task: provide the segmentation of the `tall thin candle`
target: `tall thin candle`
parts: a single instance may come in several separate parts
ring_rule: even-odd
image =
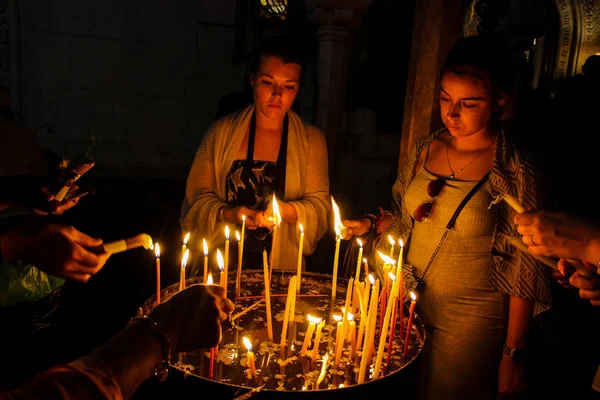
[[[365,338],[363,348],[358,379],[358,383],[364,383],[367,366],[371,362],[372,358],[371,352],[374,341],[377,310],[378,303],[377,301],[377,297],[379,293],[380,281],[376,280],[372,289],[366,326]]]
[[[270,280],[272,276],[272,271],[274,267],[274,257],[276,246],[278,246],[278,229],[281,222],[281,216],[277,200],[275,194],[273,194],[272,205],[272,220],[274,223],[272,239],[271,251],[269,261],[270,265],[269,278]]]
[[[304,231],[303,226],[300,222],[299,225],[300,235],[299,242],[299,246],[297,264],[297,293],[300,293],[301,278],[302,268],[303,255]]]
[[[266,250],[263,250],[263,268],[264,272],[265,292],[266,311],[268,339],[272,342],[273,340],[273,332],[271,310],[270,285],[269,272],[269,268],[267,260],[267,254]]]
[[[218,248],[216,254],[217,260],[217,264],[219,268],[220,272],[219,279],[219,286],[224,287],[225,274],[224,273],[224,260],[222,254]]]
[[[208,275],[209,274],[208,269],[208,246],[206,241],[203,237],[203,241],[204,261],[204,274],[203,276],[205,285],[207,283]]]
[[[407,354],[411,328],[414,315],[414,311],[416,304],[416,296],[413,291],[412,293],[411,291],[410,295],[412,299],[410,306],[409,313],[409,317],[406,329],[406,334],[404,344],[403,354],[403,358],[406,359]]]
[[[334,227],[336,235],[336,244],[335,249],[333,270],[332,277],[332,284],[331,305],[333,306],[335,303],[337,287],[337,282],[338,268],[339,258],[340,244],[342,236],[341,233],[344,228],[341,219],[339,208],[334,199],[332,195],[331,198],[332,206],[334,213]]]
[[[361,240],[357,238],[357,243],[359,247],[359,251],[357,261],[355,278],[355,282],[358,282],[360,278],[361,264],[363,257],[363,245]]]
[[[286,306],[284,312],[284,317],[281,336],[280,339],[280,346],[282,350],[286,346],[287,334],[288,322],[290,321],[290,317],[291,305],[294,300],[294,295],[296,288],[296,283],[294,279],[297,276],[293,276],[290,280],[289,283],[286,301]]]
[[[236,297],[240,297],[241,295],[241,276],[242,258],[241,260],[242,254],[242,246],[240,234],[236,229],[235,235],[236,234],[237,245],[238,249],[238,260],[237,264],[236,281]]]
[[[181,262],[180,286],[180,290],[186,289],[185,288],[185,269],[188,261],[189,255],[189,249],[186,249],[183,255]]]
[[[321,321],[317,326],[314,343],[311,355],[313,361],[316,361],[318,357],[318,352],[319,348],[322,329],[323,328],[325,324],[325,320],[321,320]]]
[[[160,297],[161,291],[161,280],[160,259],[160,247],[158,243],[156,243],[154,247],[155,247],[156,263],[156,294],[155,296],[156,300],[156,304],[159,304],[161,301]]]
[[[404,277],[403,264],[404,266],[403,257],[403,243],[402,239],[399,239],[400,249],[398,260],[398,272],[397,276],[399,276],[399,294],[398,298],[400,303],[399,308],[398,316],[399,320],[399,335],[401,338],[403,334],[404,300]]]
[[[227,297],[227,289],[228,277],[229,271],[228,273],[229,259],[229,251],[230,243],[229,236],[230,232],[227,224],[225,227],[225,235],[226,241],[225,239],[224,262],[224,269],[222,275],[221,281],[221,285],[224,289],[224,296]]]
[[[392,273],[389,273],[391,279],[393,283],[390,291],[385,314],[382,328],[380,334],[376,360],[374,371],[373,379],[378,379],[380,376],[381,367],[382,363],[385,345],[387,341],[387,335],[392,314],[393,307],[393,303],[397,302],[397,281]]]

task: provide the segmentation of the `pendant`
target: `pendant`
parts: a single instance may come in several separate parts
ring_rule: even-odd
[[[452,180],[454,179],[455,173],[453,173],[447,177],[447,179]]]

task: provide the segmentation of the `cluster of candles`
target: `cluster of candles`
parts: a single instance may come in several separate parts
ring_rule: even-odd
[[[387,362],[390,363],[397,316],[399,321],[399,336],[403,337],[403,307],[398,308],[398,303],[403,304],[403,241],[399,240],[400,248],[397,261],[393,259],[396,240],[388,236],[391,246],[389,256],[378,252],[379,257],[383,260],[383,283],[370,274],[368,261],[364,259],[362,242],[358,239],[359,252],[357,257],[355,277],[348,281],[345,303],[341,315],[331,315],[337,324],[335,347],[332,354],[325,354],[322,358],[323,365],[318,384],[324,377],[326,364],[333,362],[334,369],[341,364],[343,351],[346,341],[350,343],[350,362],[360,364],[357,383],[364,383],[367,369],[375,355],[372,379],[377,379],[381,376],[383,357],[387,343]],[[296,297],[300,292],[304,232],[303,225],[299,223],[300,238],[299,243],[296,275],[290,277],[280,343],[281,350],[286,346],[288,323],[294,321]],[[319,356],[318,351],[325,320],[308,314],[307,318],[308,322],[300,355],[310,357],[315,363]],[[334,224],[336,239],[332,278],[331,304],[335,305],[340,243],[345,229],[341,222],[339,209],[332,196],[331,200],[335,219]],[[266,249],[263,253],[263,264],[267,329],[268,340],[273,342],[273,325],[270,293],[273,259],[268,260]],[[219,284],[227,291],[229,260],[229,226],[225,225],[225,247],[224,256],[218,248],[216,253],[220,274]],[[238,258],[236,280],[236,297],[240,298],[241,275],[245,225],[246,218],[243,216],[241,234],[237,230]],[[186,268],[191,253],[187,245],[191,233],[187,233],[183,240],[181,261],[180,290],[185,289]],[[249,377],[256,376],[255,356],[252,350],[252,344],[250,338],[242,337],[247,351],[246,357]],[[417,297],[411,292],[411,300],[402,356],[407,356],[409,337]],[[154,247],[156,255],[156,302],[160,304],[160,247],[157,242]],[[212,284],[212,275],[208,269],[208,259],[209,251],[207,243],[203,238],[204,264],[204,283]],[[281,220],[277,201],[273,195],[272,205],[273,211],[272,221],[276,223],[273,230],[273,243]],[[209,372],[213,370],[216,347],[210,351],[210,365]],[[377,315],[379,315],[379,342],[376,347]],[[357,311],[360,315],[358,331],[353,311]],[[360,281],[361,267],[364,262],[364,280]],[[314,334],[313,348],[309,349]]]

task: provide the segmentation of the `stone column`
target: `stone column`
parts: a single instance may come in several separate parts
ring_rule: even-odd
[[[360,17],[372,3],[372,0],[308,0],[307,7],[311,22],[317,27],[316,34],[318,41],[317,66],[317,89],[315,117],[315,122],[323,131],[326,135],[329,155],[330,181],[333,186],[338,173],[337,168],[341,143],[340,139],[346,107],[346,99],[347,77],[351,30],[357,28],[360,23]]]

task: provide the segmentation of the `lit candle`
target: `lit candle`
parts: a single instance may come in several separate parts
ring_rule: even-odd
[[[156,263],[156,304],[160,304],[161,279],[160,264],[160,248],[158,243],[156,243],[154,247],[155,247]]]
[[[186,289],[185,288],[185,270],[189,256],[189,249],[186,249],[183,255],[181,262],[180,286],[180,290]]]
[[[337,322],[335,347],[334,360],[334,365],[337,367],[339,364],[343,348],[344,341],[343,328],[343,317],[339,315],[333,315],[333,319]]]
[[[277,240],[278,236],[278,228],[281,222],[281,216],[275,194],[273,194],[272,205],[272,215],[271,219],[274,223],[273,231],[272,240],[271,252],[269,260],[270,262],[270,266],[269,279],[271,279],[272,273],[274,266],[274,261],[275,247],[278,246]]]
[[[398,298],[400,302],[399,311],[398,313],[399,317],[399,334],[402,338],[403,330],[404,303],[404,278],[403,263],[404,265],[403,258],[403,241],[399,238],[400,250],[398,261],[398,272],[397,276],[399,276],[399,293]]]
[[[224,260],[222,255],[219,249],[218,248],[216,254],[217,260],[217,264],[219,268],[220,273],[219,278],[219,285],[224,288],[224,281],[226,278],[224,272]]]
[[[271,311],[270,286],[269,272],[269,268],[267,260],[267,254],[266,250],[263,250],[263,266],[264,272],[265,292],[266,312],[268,337],[269,341],[273,342],[273,333]]]
[[[186,246],[190,236],[190,232],[188,232],[185,236],[183,240],[182,249],[182,258],[187,248]]]
[[[406,330],[405,342],[404,343],[403,357],[405,360],[407,355],[408,349],[409,337],[410,335],[411,327],[414,315],[414,311],[416,304],[416,296],[414,292],[410,292],[410,295],[412,299],[409,310],[409,316],[407,325]]]
[[[226,242],[225,240],[224,261],[224,268],[221,279],[221,285],[224,289],[224,297],[227,297],[227,287],[228,277],[229,255],[229,249],[230,245],[229,236],[229,228],[227,224],[225,227],[225,234]]]
[[[350,313],[348,313],[348,321],[349,325],[348,330],[349,330],[348,337],[349,342],[350,340],[351,346],[351,353],[350,360],[353,360],[356,354],[356,343],[357,345],[356,338],[357,340],[356,333],[356,323],[354,319],[354,314]]]
[[[308,324],[303,343],[300,353],[301,356],[304,356],[306,353],[309,345],[312,339],[312,336],[315,330],[317,324],[321,322],[320,318],[313,317],[310,313],[307,317],[309,324]]]
[[[249,373],[250,377],[255,377],[256,375],[255,357],[254,354],[252,350],[252,346],[251,342],[247,337],[243,337],[242,339],[246,348],[247,348],[247,365],[249,369]]]
[[[207,283],[208,275],[209,274],[208,269],[208,246],[206,241],[203,237],[203,241],[204,261],[204,273],[203,277],[204,279],[204,283]]]
[[[357,238],[357,243],[359,247],[359,251],[357,261],[355,278],[355,282],[358,282],[360,278],[361,263],[363,258],[363,245],[361,240]]]
[[[213,285],[213,278],[211,273],[208,273],[208,275],[206,285]]]
[[[391,258],[393,258],[394,254],[395,239],[390,235],[388,235],[388,241],[389,241],[391,246],[389,256]]]
[[[300,293],[301,277],[302,263],[303,257],[302,255],[303,251],[304,233],[303,226],[300,222],[299,225],[300,232],[299,245],[298,255],[297,266],[297,293]]]
[[[371,362],[372,356],[371,352],[373,347],[375,332],[376,319],[378,302],[377,301],[377,297],[379,293],[380,281],[376,280],[371,292],[371,297],[369,303],[369,308],[366,326],[365,338],[364,343],[361,360],[358,379],[358,383],[364,383],[367,366]]]
[[[314,343],[312,351],[312,361],[316,361],[318,357],[318,350],[319,348],[322,329],[323,328],[325,324],[325,320],[321,320],[320,323],[318,323],[316,331]]]
[[[336,242],[334,260],[332,279],[332,286],[331,303],[332,307],[335,304],[337,285],[338,266],[339,258],[339,254],[341,238],[341,232],[344,227],[341,221],[340,212],[338,207],[332,195],[331,200],[334,213],[334,227],[336,235]]]
[[[365,265],[365,277],[369,276],[369,266],[367,258],[364,258],[363,261]]]
[[[288,322],[293,321],[293,315],[291,315],[292,303],[295,301],[294,296],[296,288],[296,281],[294,280],[298,277],[294,276],[290,279],[289,283],[286,301],[286,305],[284,313],[284,317],[281,336],[280,341],[280,346],[283,350],[286,344],[287,334]]]
[[[240,233],[236,230],[235,234],[236,234],[237,245],[238,249],[238,261],[237,265],[236,282],[236,297],[240,297],[241,296],[240,291],[241,293],[241,282],[242,252],[242,245],[240,235]]]
[[[347,315],[350,311],[351,303],[351,298],[353,290],[353,288],[354,278],[350,278],[348,282],[343,316],[343,328],[344,338],[346,338],[346,334],[348,326],[348,322]]]
[[[390,278],[393,282],[391,290],[390,290],[382,328],[380,332],[379,342],[376,359],[374,371],[373,379],[378,379],[380,376],[381,367],[384,353],[385,349],[385,345],[387,341],[387,335],[389,327],[391,320],[393,305],[397,300],[396,290],[397,286],[397,282],[393,273],[389,273]]]

